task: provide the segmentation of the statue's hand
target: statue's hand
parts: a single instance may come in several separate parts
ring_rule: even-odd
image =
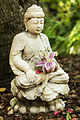
[[[30,70],[27,71],[26,74],[29,81],[30,82],[34,82],[36,80],[36,76],[35,72],[30,69]]]

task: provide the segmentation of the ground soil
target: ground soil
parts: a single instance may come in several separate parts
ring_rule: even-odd
[[[10,88],[8,88],[5,90],[0,91],[0,120],[61,120],[61,117],[64,117],[65,118],[64,120],[66,119],[65,117],[67,113],[67,111],[69,108],[72,109],[73,113],[71,113],[72,118],[75,118],[75,120],[80,120],[80,55],[68,55],[66,56],[61,56],[57,58],[56,58],[61,67],[69,74],[70,78],[69,84],[70,90],[69,95],[64,97],[65,96],[61,96],[61,97],[65,102],[66,106],[63,112],[59,112],[59,114],[58,115],[54,115],[54,112],[44,113],[40,113],[35,115],[31,115],[30,113],[25,114],[27,115],[22,115],[18,113],[14,113],[10,115],[8,115],[9,108],[10,104],[9,106],[9,101],[10,101],[12,97],[12,93],[10,92]]]

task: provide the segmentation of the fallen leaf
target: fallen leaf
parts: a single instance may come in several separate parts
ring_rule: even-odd
[[[76,114],[72,114],[72,117],[75,118],[78,116]]]
[[[6,89],[7,88],[0,88],[0,92],[4,92]]]
[[[80,78],[80,75],[76,75],[75,77],[74,75],[74,79],[76,79]]]
[[[38,120],[43,118],[42,117],[42,116],[39,116]]]
[[[71,97],[74,98],[78,95],[75,94],[72,94]]]

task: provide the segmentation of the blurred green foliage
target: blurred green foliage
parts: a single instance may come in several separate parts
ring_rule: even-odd
[[[80,44],[80,0],[40,0],[41,4],[44,9],[46,15],[45,20],[45,24],[43,33],[45,33],[48,37],[50,41],[51,46],[53,50],[54,51],[58,51],[59,55],[64,54],[62,55],[74,53],[75,54],[80,53],[80,46],[79,48]]]

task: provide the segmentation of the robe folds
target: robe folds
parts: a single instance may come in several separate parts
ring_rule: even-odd
[[[15,65],[14,61],[14,57],[20,55],[16,61],[19,62],[19,67],[21,63],[22,65],[22,62],[25,62],[26,68],[27,70],[27,67],[34,71],[35,73],[36,74],[35,66],[37,62],[41,61],[43,57],[43,53],[45,53],[45,51],[52,51],[52,50],[49,43],[48,39],[46,35],[41,33],[36,36],[31,34],[28,32],[23,32],[18,34],[14,37],[10,53],[10,64],[11,68],[15,75],[15,78],[12,80],[11,85],[11,90],[14,96],[19,96],[20,93],[23,97],[24,97],[29,100],[33,100],[39,97],[44,101],[50,101],[59,97],[59,94],[65,95],[68,94],[69,90],[68,84],[69,78],[68,74],[58,65],[58,69],[57,71],[45,74],[41,73],[36,75],[35,79],[33,82],[29,81],[29,80],[26,74],[23,70],[18,68],[18,66]]]

